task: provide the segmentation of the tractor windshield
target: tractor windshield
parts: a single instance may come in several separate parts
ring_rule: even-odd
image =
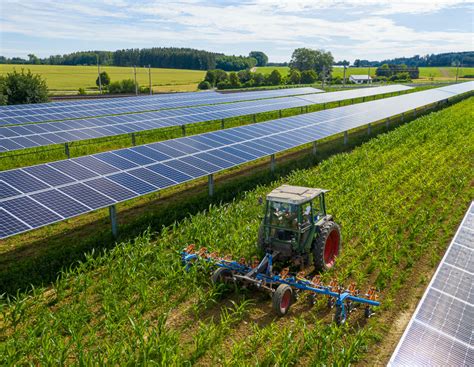
[[[269,202],[269,222],[270,226],[275,227],[294,230],[298,230],[299,215],[300,207],[296,205],[292,204],[275,202]]]

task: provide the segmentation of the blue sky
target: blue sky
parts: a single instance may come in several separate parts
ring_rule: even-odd
[[[293,49],[300,47],[330,50],[337,60],[347,59],[351,61],[357,58],[375,60],[420,54],[473,50],[473,12],[474,2],[451,0],[395,1],[367,0],[356,1],[334,0],[278,0],[206,1],[194,0],[168,1],[146,0],[142,1],[122,0],[0,0],[0,54],[7,57],[18,56],[24,57],[31,52],[43,58],[52,54],[62,54],[82,50],[109,50],[163,46],[189,47],[225,53],[246,55],[253,50],[263,50],[273,62],[289,61]]]

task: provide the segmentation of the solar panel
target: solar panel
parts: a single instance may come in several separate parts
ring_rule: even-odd
[[[43,131],[32,131],[35,125],[0,127],[0,147],[0,151],[11,151],[94,138],[120,135],[128,133],[175,126],[186,125],[195,123],[247,115],[290,108],[302,107],[317,103],[325,103],[329,101],[337,101],[407,90],[412,88],[401,85],[393,85],[384,87],[365,88],[356,90],[326,93],[331,97],[323,97],[327,94],[321,94],[321,100],[315,99],[308,100],[296,97],[285,97],[264,100],[240,102],[229,104],[196,107],[173,110],[167,110],[121,116],[111,116],[80,120],[74,120],[59,122],[44,123],[39,125]]]
[[[73,119],[116,114],[120,114],[172,108],[241,101],[280,97],[323,92],[322,90],[309,87],[302,88],[292,88],[261,91],[225,93],[208,92],[178,93],[140,97],[128,97],[104,99],[91,101],[63,102],[21,105],[0,107],[0,126],[15,124],[23,124],[57,120]]]
[[[336,133],[342,132],[441,101],[454,94],[448,90],[433,89],[416,93],[285,118],[208,133],[88,156],[23,168],[0,172],[0,185],[9,188],[0,200],[1,216],[2,238],[73,216],[49,206],[44,200],[40,203],[35,196],[56,190],[91,210],[104,207],[167,187],[212,174],[231,167],[324,138]],[[51,180],[35,174],[53,169],[69,178],[69,182],[56,183],[56,173]],[[466,254],[452,253],[453,261],[458,267],[474,270],[466,263]],[[150,150],[155,151],[153,155],[146,153]],[[125,160],[129,162],[128,166],[124,165]],[[466,247],[461,250],[471,250]]]
[[[432,279],[389,362],[389,366],[413,366],[438,365],[473,366],[474,362],[474,201],[473,201],[445,254],[435,274]],[[458,91],[463,89],[454,88]]]

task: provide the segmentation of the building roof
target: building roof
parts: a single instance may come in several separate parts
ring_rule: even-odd
[[[368,75],[350,75],[350,78],[357,80],[371,80],[372,78]]]
[[[283,185],[271,191],[267,196],[267,200],[298,205],[309,201],[320,195],[321,193],[329,191],[324,189],[303,187],[297,186]]]

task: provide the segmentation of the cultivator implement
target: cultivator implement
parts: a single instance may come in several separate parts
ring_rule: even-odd
[[[323,284],[320,275],[316,275],[311,279],[306,279],[304,271],[293,275],[287,267],[276,273],[273,268],[273,260],[279,254],[267,252],[261,262],[255,257],[249,261],[243,258],[237,261],[228,256],[220,256],[215,252],[210,252],[205,248],[196,250],[195,245],[190,245],[181,252],[183,262],[188,269],[196,260],[204,260],[216,266],[211,280],[216,283],[239,283],[245,285],[253,285],[257,288],[270,292],[272,297],[273,310],[280,316],[284,316],[288,311],[291,305],[297,298],[300,293],[306,291],[310,293],[310,300],[314,305],[319,297],[327,297],[327,306],[331,308],[335,307],[334,321],[339,324],[343,324],[351,312],[356,309],[357,304],[364,304],[364,315],[368,318],[374,314],[373,307],[380,306],[375,288],[371,287],[366,294],[361,294],[354,282],[347,288],[338,284],[336,280],[332,280],[328,285]]]

